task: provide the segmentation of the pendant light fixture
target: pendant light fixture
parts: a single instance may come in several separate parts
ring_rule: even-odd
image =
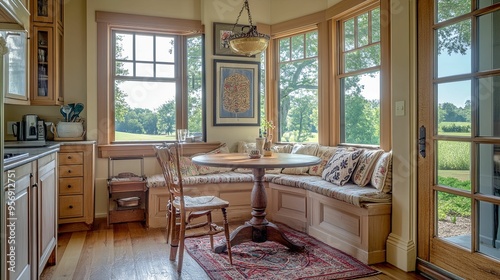
[[[230,48],[234,53],[246,56],[252,56],[260,53],[264,51],[267,47],[271,36],[257,32],[257,28],[253,24],[249,6],[248,1],[249,0],[245,0],[242,8],[240,11],[235,23],[233,27],[232,34],[228,39]],[[234,30],[244,9],[247,9],[248,17],[250,25],[246,25],[242,27],[240,33],[235,33]],[[247,29],[247,32],[243,31]]]

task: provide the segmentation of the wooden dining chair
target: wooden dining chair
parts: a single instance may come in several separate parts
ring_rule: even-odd
[[[227,244],[227,249],[230,263],[232,264],[232,258],[226,209],[229,207],[230,203],[215,196],[188,196],[184,195],[181,170],[180,167],[180,154],[181,144],[176,142],[172,143],[166,143],[162,145],[154,147],[157,159],[162,169],[170,197],[169,204],[167,232],[167,239],[171,242],[170,260],[175,260],[178,247],[178,262],[177,269],[180,274],[182,267],[184,248],[184,240],[188,238],[210,235],[211,250],[214,246],[213,241],[213,235],[217,234],[224,231]],[[223,228],[212,222],[212,211],[219,209],[222,211],[223,219]],[[205,217],[207,218],[199,223],[200,217]],[[187,230],[198,229],[190,232],[186,234]]]

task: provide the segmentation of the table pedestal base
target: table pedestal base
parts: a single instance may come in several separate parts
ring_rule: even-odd
[[[252,241],[258,243],[262,243],[266,241],[273,241],[281,244],[293,251],[300,251],[304,249],[304,247],[292,243],[279,229],[276,225],[267,221],[266,216],[267,198],[263,180],[265,169],[264,167],[255,167],[253,170],[254,184],[251,195],[252,217],[251,219],[231,233],[230,238],[231,246],[237,245],[246,242]],[[227,249],[226,242],[214,248],[215,253],[221,253]]]

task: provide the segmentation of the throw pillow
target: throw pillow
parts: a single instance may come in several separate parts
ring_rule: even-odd
[[[274,153],[291,153],[292,149],[293,149],[294,145],[290,144],[286,144],[284,145],[280,144],[276,144],[271,147],[271,151]]]
[[[352,179],[354,183],[360,186],[366,186],[370,182],[373,172],[373,170],[378,159],[383,152],[383,150],[367,150],[369,149],[363,151],[361,155],[356,168],[352,176]]]
[[[238,153],[250,153],[250,151],[256,149],[256,144],[254,141],[253,143],[251,142],[239,141],[238,144]]]
[[[214,167],[197,165],[196,164],[199,174],[202,175],[217,173],[227,172],[232,170],[232,168],[218,167]],[[214,154],[225,153],[229,153],[229,149],[225,143],[223,143],[217,148],[209,152],[203,154]],[[196,154],[199,155],[203,155],[201,154]],[[196,156],[195,154],[193,157]]]
[[[337,185],[342,186],[348,182],[358,162],[360,156],[363,151],[362,149],[351,151],[344,149],[337,149],[336,153],[332,157],[328,162],[325,167],[322,173],[322,178],[327,181],[331,182]]]
[[[180,169],[182,177],[183,176],[194,176],[199,175],[199,173],[197,167],[192,161],[190,157],[181,156],[179,160],[180,164]]]
[[[319,146],[318,149],[316,156],[317,156],[321,159],[321,163],[317,165],[313,166],[311,166],[309,170],[309,174],[312,175],[321,176],[325,166],[330,158],[334,155],[337,149],[337,147],[324,146]]]
[[[386,193],[390,193],[392,189],[392,151],[390,152],[386,152],[381,155],[376,164],[371,178],[371,183],[375,188],[381,192]]]
[[[315,155],[316,155],[319,145],[317,144],[294,144],[293,148],[291,153],[294,154]],[[303,174],[307,173],[309,169],[309,165],[305,167],[284,168],[281,172],[281,173],[286,174],[297,174],[295,175]]]

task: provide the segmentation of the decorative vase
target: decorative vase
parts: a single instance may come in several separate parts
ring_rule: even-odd
[[[259,150],[261,155],[263,154],[263,149],[266,139],[267,138],[263,138],[259,137],[257,138],[256,139],[256,149],[258,149]]]

